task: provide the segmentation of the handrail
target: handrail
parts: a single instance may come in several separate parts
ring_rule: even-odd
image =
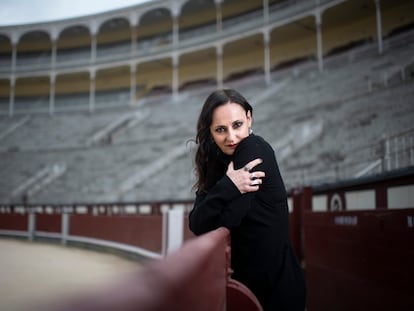
[[[229,230],[225,228],[220,228],[188,241],[180,249],[171,253],[162,260],[155,260],[149,263],[142,269],[115,284],[111,284],[104,288],[64,301],[60,306],[56,306],[51,310],[60,311],[129,310],[151,311],[172,310],[207,310],[212,311],[235,310],[234,306],[238,305],[235,299],[247,302],[248,310],[262,310],[261,306],[249,289],[238,282],[229,278],[229,264],[230,260],[229,251]]]

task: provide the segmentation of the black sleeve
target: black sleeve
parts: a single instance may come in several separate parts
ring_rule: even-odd
[[[232,218],[231,216],[230,203],[242,195],[227,175],[224,175],[208,193],[201,193],[197,192],[194,206],[189,215],[189,225],[190,229],[194,234],[199,235],[218,228],[222,226],[231,227]]]
[[[197,193],[195,202],[192,210],[189,215],[189,225],[190,229],[194,234],[199,235],[215,229],[221,226],[226,227],[230,229],[239,225],[243,218],[249,210],[252,197],[256,194],[254,192],[242,194],[226,174],[225,174],[207,194]],[[257,158],[261,158],[265,161],[262,148],[255,143],[256,139],[251,139],[248,137],[239,145],[235,152],[233,159],[235,169],[239,169],[244,166],[249,162]],[[252,171],[263,170],[263,163],[253,169]]]

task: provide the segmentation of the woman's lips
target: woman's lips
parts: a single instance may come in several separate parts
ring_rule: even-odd
[[[237,146],[237,144],[229,144],[228,147],[232,149],[236,148]]]

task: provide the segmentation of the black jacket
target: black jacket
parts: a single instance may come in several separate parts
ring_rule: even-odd
[[[222,226],[229,228],[231,233],[231,265],[234,272],[232,277],[248,286],[258,298],[265,310],[305,310],[305,284],[302,271],[293,252],[289,238],[287,196],[284,184],[281,177],[273,149],[262,137],[251,135],[240,142],[232,156],[220,155],[225,165],[220,177],[207,193],[197,192],[194,206],[189,216],[189,222],[190,230],[197,235],[202,234]],[[235,169],[240,169],[255,158],[260,158],[264,161],[251,171],[264,171],[266,175],[260,188],[257,192],[241,194],[237,188],[225,173],[228,163],[233,160]]]

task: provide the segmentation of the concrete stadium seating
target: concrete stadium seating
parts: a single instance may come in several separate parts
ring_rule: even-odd
[[[97,95],[99,105],[113,108],[92,113],[76,111],[64,112],[67,106],[87,105],[89,96],[57,98],[55,105],[57,114],[50,116],[43,114],[17,115],[12,118],[1,117],[0,126],[0,194],[5,202],[20,202],[25,192],[15,193],[19,186],[47,166],[65,165],[66,171],[59,177],[34,193],[27,199],[31,202],[45,202],[49,203],[166,200],[192,200],[194,142],[188,142],[194,138],[197,118],[205,97],[216,87],[207,85],[184,90],[175,102],[170,95],[155,95],[143,99],[135,106],[129,106],[128,90]],[[379,151],[386,138],[413,131],[414,109],[412,102],[414,95],[413,77],[410,69],[413,65],[414,40],[411,32],[384,41],[385,52],[379,55],[373,42],[326,58],[323,72],[318,71],[316,62],[312,60],[272,73],[272,85],[266,87],[262,73],[255,73],[240,79],[226,81],[225,86],[240,90],[254,106],[254,132],[269,141],[275,149],[287,187],[350,178],[381,157]],[[42,106],[47,112],[48,102],[45,98]]]

